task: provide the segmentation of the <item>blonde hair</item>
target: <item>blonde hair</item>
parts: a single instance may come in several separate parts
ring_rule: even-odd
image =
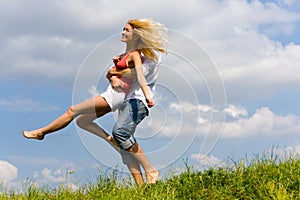
[[[163,53],[167,53],[166,47],[165,47],[168,41],[167,36],[167,29],[163,24],[156,22],[155,23],[153,19],[133,19],[128,21],[128,25],[129,24],[133,27],[134,33],[135,34],[139,36],[139,38],[137,44],[137,49],[143,53],[145,57],[147,57],[154,60],[157,60],[157,57],[154,51],[158,51]]]

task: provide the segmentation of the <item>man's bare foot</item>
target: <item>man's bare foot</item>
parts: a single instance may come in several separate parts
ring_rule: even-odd
[[[157,181],[159,176],[159,172],[156,170],[149,172],[146,173],[146,180],[148,184],[155,184]]]
[[[41,133],[36,130],[34,131],[22,131],[23,136],[28,139],[30,139],[43,140],[44,138],[44,134]]]

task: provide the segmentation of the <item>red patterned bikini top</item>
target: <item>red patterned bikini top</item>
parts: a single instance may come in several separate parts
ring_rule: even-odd
[[[117,62],[116,67],[118,69],[124,69],[128,68],[126,61],[130,54],[131,53],[127,53],[121,60]]]

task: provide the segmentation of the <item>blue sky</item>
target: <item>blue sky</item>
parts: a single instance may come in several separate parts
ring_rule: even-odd
[[[64,112],[72,104],[89,97],[104,90],[108,84],[102,76],[109,66],[111,57],[123,51],[124,45],[118,42],[120,32],[127,19],[152,17],[164,24],[170,29],[172,37],[168,55],[164,57],[155,100],[157,104],[151,111],[151,116],[142,123],[137,133],[140,142],[153,164],[163,173],[172,170],[182,170],[186,159],[198,170],[211,166],[221,165],[229,157],[237,159],[264,153],[277,146],[277,153],[291,151],[300,152],[300,110],[298,104],[300,97],[300,36],[300,2],[295,0],[251,1],[238,0],[210,1],[189,0],[184,2],[164,1],[116,1],[113,5],[108,1],[54,1],[18,0],[16,1],[2,1],[0,11],[1,26],[0,33],[0,65],[1,69],[0,80],[0,114],[2,138],[0,142],[0,179],[6,186],[21,190],[27,179],[39,185],[47,184],[55,187],[65,180],[67,172],[74,171],[67,180],[72,187],[76,188],[82,182],[95,179],[99,173],[99,168],[104,173],[109,169],[118,169],[126,175],[126,171],[117,154],[101,140],[78,129],[74,122],[62,130],[46,137],[44,141],[25,140],[20,133],[24,129],[34,129],[45,125]],[[107,131],[111,130],[116,115],[109,114],[98,121]],[[222,118],[226,112],[226,119]]]

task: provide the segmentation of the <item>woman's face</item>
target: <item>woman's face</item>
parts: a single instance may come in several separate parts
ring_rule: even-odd
[[[124,27],[122,33],[121,41],[124,42],[129,42],[134,40],[133,33],[133,27],[129,24],[127,23]]]

